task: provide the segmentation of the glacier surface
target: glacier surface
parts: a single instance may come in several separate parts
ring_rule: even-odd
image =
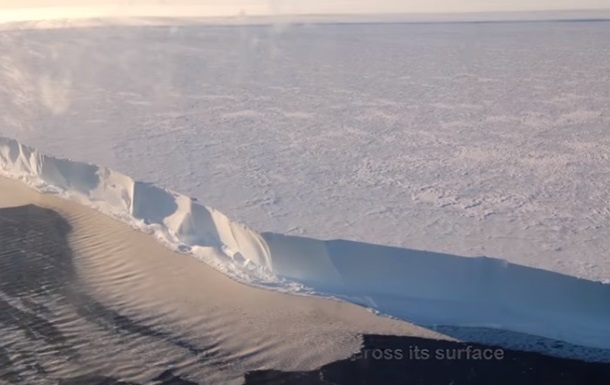
[[[164,244],[178,251],[191,254],[233,278],[245,283],[297,294],[309,293],[338,297],[421,325],[432,326],[442,325],[501,329],[553,339],[587,347],[610,349],[610,285],[510,263],[503,260],[484,257],[475,258],[341,240],[323,240],[272,233],[258,233],[244,225],[235,222],[216,210],[196,202],[190,197],[141,182],[103,167],[49,156],[11,139],[0,137],[0,174],[21,180],[42,192],[53,193],[89,206],[130,224],[139,230],[149,232]]]

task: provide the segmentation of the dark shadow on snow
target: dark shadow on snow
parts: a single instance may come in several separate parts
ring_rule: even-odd
[[[245,379],[245,385],[448,385],[606,385],[610,382],[610,363],[589,363],[546,356],[537,353],[508,350],[486,345],[432,340],[424,338],[365,335],[363,348],[360,353],[347,359],[325,365],[318,370],[305,372],[284,372],[272,370],[258,371],[247,373]]]
[[[202,347],[180,336],[131,318],[97,301],[85,292],[79,284],[67,238],[70,228],[67,222],[53,211],[30,205],[16,208],[0,209],[0,336],[19,333],[27,344],[16,344],[0,338],[0,382],[15,385],[44,381],[65,385],[140,385],[123,379],[94,374],[64,378],[50,378],[47,360],[41,359],[38,351],[26,351],[22,346],[42,346],[46,355],[77,363],[82,354],[72,336],[64,333],[58,323],[59,315],[54,313],[52,302],[59,301],[67,304],[73,313],[97,328],[120,335],[122,340],[133,342],[142,336],[169,343],[179,348],[196,361],[219,370],[232,364],[214,343]],[[440,359],[432,356],[437,349],[454,350],[465,348],[466,344],[407,337],[377,336],[366,335],[362,352],[352,358],[331,363],[311,372],[256,371],[245,374],[245,384],[347,384],[351,385],[434,384],[479,384],[586,385],[607,384],[610,380],[610,364],[588,363],[514,350],[503,350],[502,360]],[[368,258],[370,251],[396,251],[392,248],[364,247],[347,241],[332,241],[321,244],[329,255],[343,255],[333,259],[335,268],[344,272],[349,271],[350,258]],[[195,385],[198,384],[180,375],[179,367],[165,367],[145,384],[155,385]],[[489,345],[470,344],[474,349],[497,349]],[[345,253],[357,245],[362,255]],[[425,348],[432,357],[423,360],[421,353]],[[372,269],[373,276],[387,272]],[[415,346],[419,352],[419,358],[415,358]],[[460,334],[445,330],[441,331],[447,334]],[[490,272],[483,261],[483,270]],[[358,273],[353,269],[352,280]],[[451,257],[440,255],[441,260]]]
[[[56,324],[57,316],[49,305],[53,301],[68,304],[74,313],[98,328],[121,336],[121,341],[129,342],[133,338],[144,336],[169,343],[183,350],[203,364],[223,366],[223,359],[213,343],[205,347],[200,347],[181,337],[145,324],[122,314],[99,302],[83,291],[75,272],[72,254],[67,237],[72,228],[57,212],[32,205],[19,207],[0,209],[0,336],[9,333],[19,333],[34,346],[42,346],[45,354],[76,363],[82,353],[72,346],[77,342],[65,335]],[[28,351],[14,343],[5,343],[4,339],[0,339],[0,382],[18,385],[28,383],[34,379],[48,379],[47,371],[38,351]],[[72,378],[56,379],[59,384],[105,385],[131,384],[96,374]],[[173,368],[168,368],[151,381],[155,384],[192,385],[196,384],[175,374]]]

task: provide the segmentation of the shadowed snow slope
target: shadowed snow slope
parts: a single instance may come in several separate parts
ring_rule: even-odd
[[[141,182],[102,167],[51,157],[11,139],[0,138],[0,173],[23,181],[40,191],[58,194],[95,208],[151,234],[170,247],[191,254],[230,276],[243,282],[290,292],[305,292],[336,296],[422,325],[448,325],[502,329],[565,341],[589,347],[610,348],[610,285],[510,263],[502,260],[484,257],[472,258],[341,240],[326,241],[271,233],[260,234],[231,220],[214,209],[198,204],[192,198]]]

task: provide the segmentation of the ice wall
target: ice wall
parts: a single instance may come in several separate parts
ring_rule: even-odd
[[[483,257],[475,258],[341,240],[323,240],[272,233],[258,233],[244,225],[233,221],[223,214],[188,197],[132,178],[100,166],[52,157],[11,139],[0,137],[0,174],[21,180],[42,192],[56,194],[92,207],[151,234],[165,245],[179,251],[191,254],[233,278],[245,283],[293,293],[308,293],[338,297],[425,326],[443,325],[494,328],[560,340],[582,346],[610,349],[610,285],[510,263],[498,259]]]

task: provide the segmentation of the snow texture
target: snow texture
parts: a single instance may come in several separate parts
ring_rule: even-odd
[[[2,32],[0,38],[0,134],[28,143],[50,154],[107,166],[138,179],[186,193],[259,230],[325,239],[339,238],[469,256],[489,255],[524,265],[610,283],[610,182],[610,138],[606,135],[610,122],[610,23],[567,22],[563,23],[433,24],[255,26],[221,27],[217,26],[113,27]]]
[[[141,182],[103,167],[49,156],[14,140],[0,137],[0,173],[19,179],[44,192],[54,193],[93,207],[152,234],[165,244],[177,250],[192,254],[234,278],[243,282],[290,292],[302,292],[304,287],[312,288],[309,292],[336,296],[421,325],[451,325],[502,329],[560,340],[587,347],[610,348],[610,285],[513,264],[501,260],[483,257],[471,258],[341,240],[327,241],[270,233],[260,234],[230,219],[212,208],[195,203],[192,198]]]
[[[610,136],[610,22],[573,22],[408,24],[289,24],[216,26],[177,22],[154,26],[101,26],[70,29],[51,23],[0,32],[0,133],[59,157],[105,165],[145,184],[106,170],[121,181],[112,196],[97,195],[96,166],[74,168],[88,175],[86,183],[67,178],[99,206],[108,199],[119,214],[180,250],[187,251],[240,280],[284,290],[340,296],[390,314],[426,322],[484,323],[513,330],[530,330],[584,343],[606,345],[610,334],[603,326],[610,282]],[[464,298],[485,286],[475,301],[457,305],[473,312],[436,311],[448,305],[439,298]],[[508,311],[493,306],[477,315],[475,310],[507,294]],[[235,219],[230,221],[221,215],[165,188],[183,192]],[[66,192],[76,190],[62,182],[62,171],[52,173]],[[148,205],[154,195],[164,210],[152,211]],[[510,309],[532,301],[520,316]],[[499,276],[489,288],[481,282],[487,276]],[[438,266],[463,272],[463,279]],[[531,305],[548,299],[548,307]],[[569,330],[568,323],[583,326]]]

